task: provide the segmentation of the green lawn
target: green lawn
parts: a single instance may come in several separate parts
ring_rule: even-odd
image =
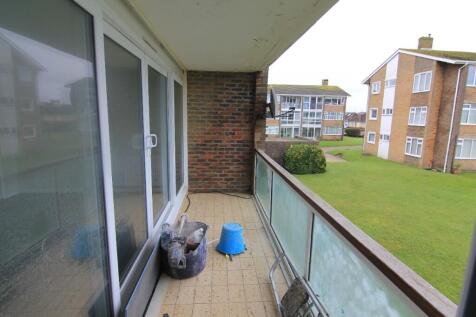
[[[363,138],[361,137],[352,137],[344,136],[344,139],[341,141],[321,141],[319,142],[319,146],[324,147],[330,147],[347,146],[362,145],[363,143]]]
[[[334,150],[333,154],[340,152],[348,163],[330,163],[325,174],[303,175],[297,176],[301,181],[321,196],[355,224],[381,244],[454,302],[458,303],[471,241],[473,227],[476,219],[476,173],[467,173],[460,175],[453,175],[419,169],[370,156],[363,156],[359,150]]]

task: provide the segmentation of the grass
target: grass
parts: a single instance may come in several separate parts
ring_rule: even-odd
[[[344,139],[341,141],[320,141],[319,145],[322,147],[332,147],[345,146],[349,146],[362,145],[363,143],[363,138],[361,137],[354,137],[344,136]]]
[[[445,174],[416,168],[370,156],[363,156],[359,150],[334,150],[333,154],[340,152],[348,163],[329,163],[326,173],[310,175],[296,175],[301,181],[332,205],[350,220],[382,245],[454,302],[458,303],[463,283],[464,273],[468,258],[473,228],[476,218],[476,173],[466,173],[459,175]]]

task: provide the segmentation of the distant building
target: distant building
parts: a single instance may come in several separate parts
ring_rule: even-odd
[[[347,128],[358,128],[365,129],[366,123],[366,112],[346,112],[344,116],[344,127]]]
[[[399,49],[367,77],[363,82],[368,85],[368,116],[364,148],[365,153],[377,155],[382,158],[413,165],[423,168],[432,168],[447,172],[457,165],[459,169],[476,170],[476,53],[432,50],[433,37],[429,36],[419,38],[418,49]]]
[[[267,133],[271,135],[278,135],[281,137],[289,138],[300,137],[325,140],[339,140],[343,138],[344,116],[347,97],[351,96],[338,86],[332,86],[328,85],[328,80],[323,80],[321,85],[270,85],[270,98],[271,102],[274,107],[275,119],[267,118]]]

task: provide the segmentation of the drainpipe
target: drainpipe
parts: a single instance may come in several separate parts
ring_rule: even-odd
[[[447,173],[449,151],[450,147],[451,139],[453,128],[454,118],[458,92],[459,88],[461,70],[467,66],[468,66],[468,63],[466,63],[458,69],[457,79],[456,83],[456,87],[454,96],[452,112],[451,119],[450,127],[447,144],[445,157],[444,166],[443,172]]]

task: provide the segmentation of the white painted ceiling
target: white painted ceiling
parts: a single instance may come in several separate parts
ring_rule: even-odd
[[[188,70],[225,71],[255,71],[262,70],[273,62],[325,13],[335,4],[338,0],[126,0],[131,4],[169,51]]]

